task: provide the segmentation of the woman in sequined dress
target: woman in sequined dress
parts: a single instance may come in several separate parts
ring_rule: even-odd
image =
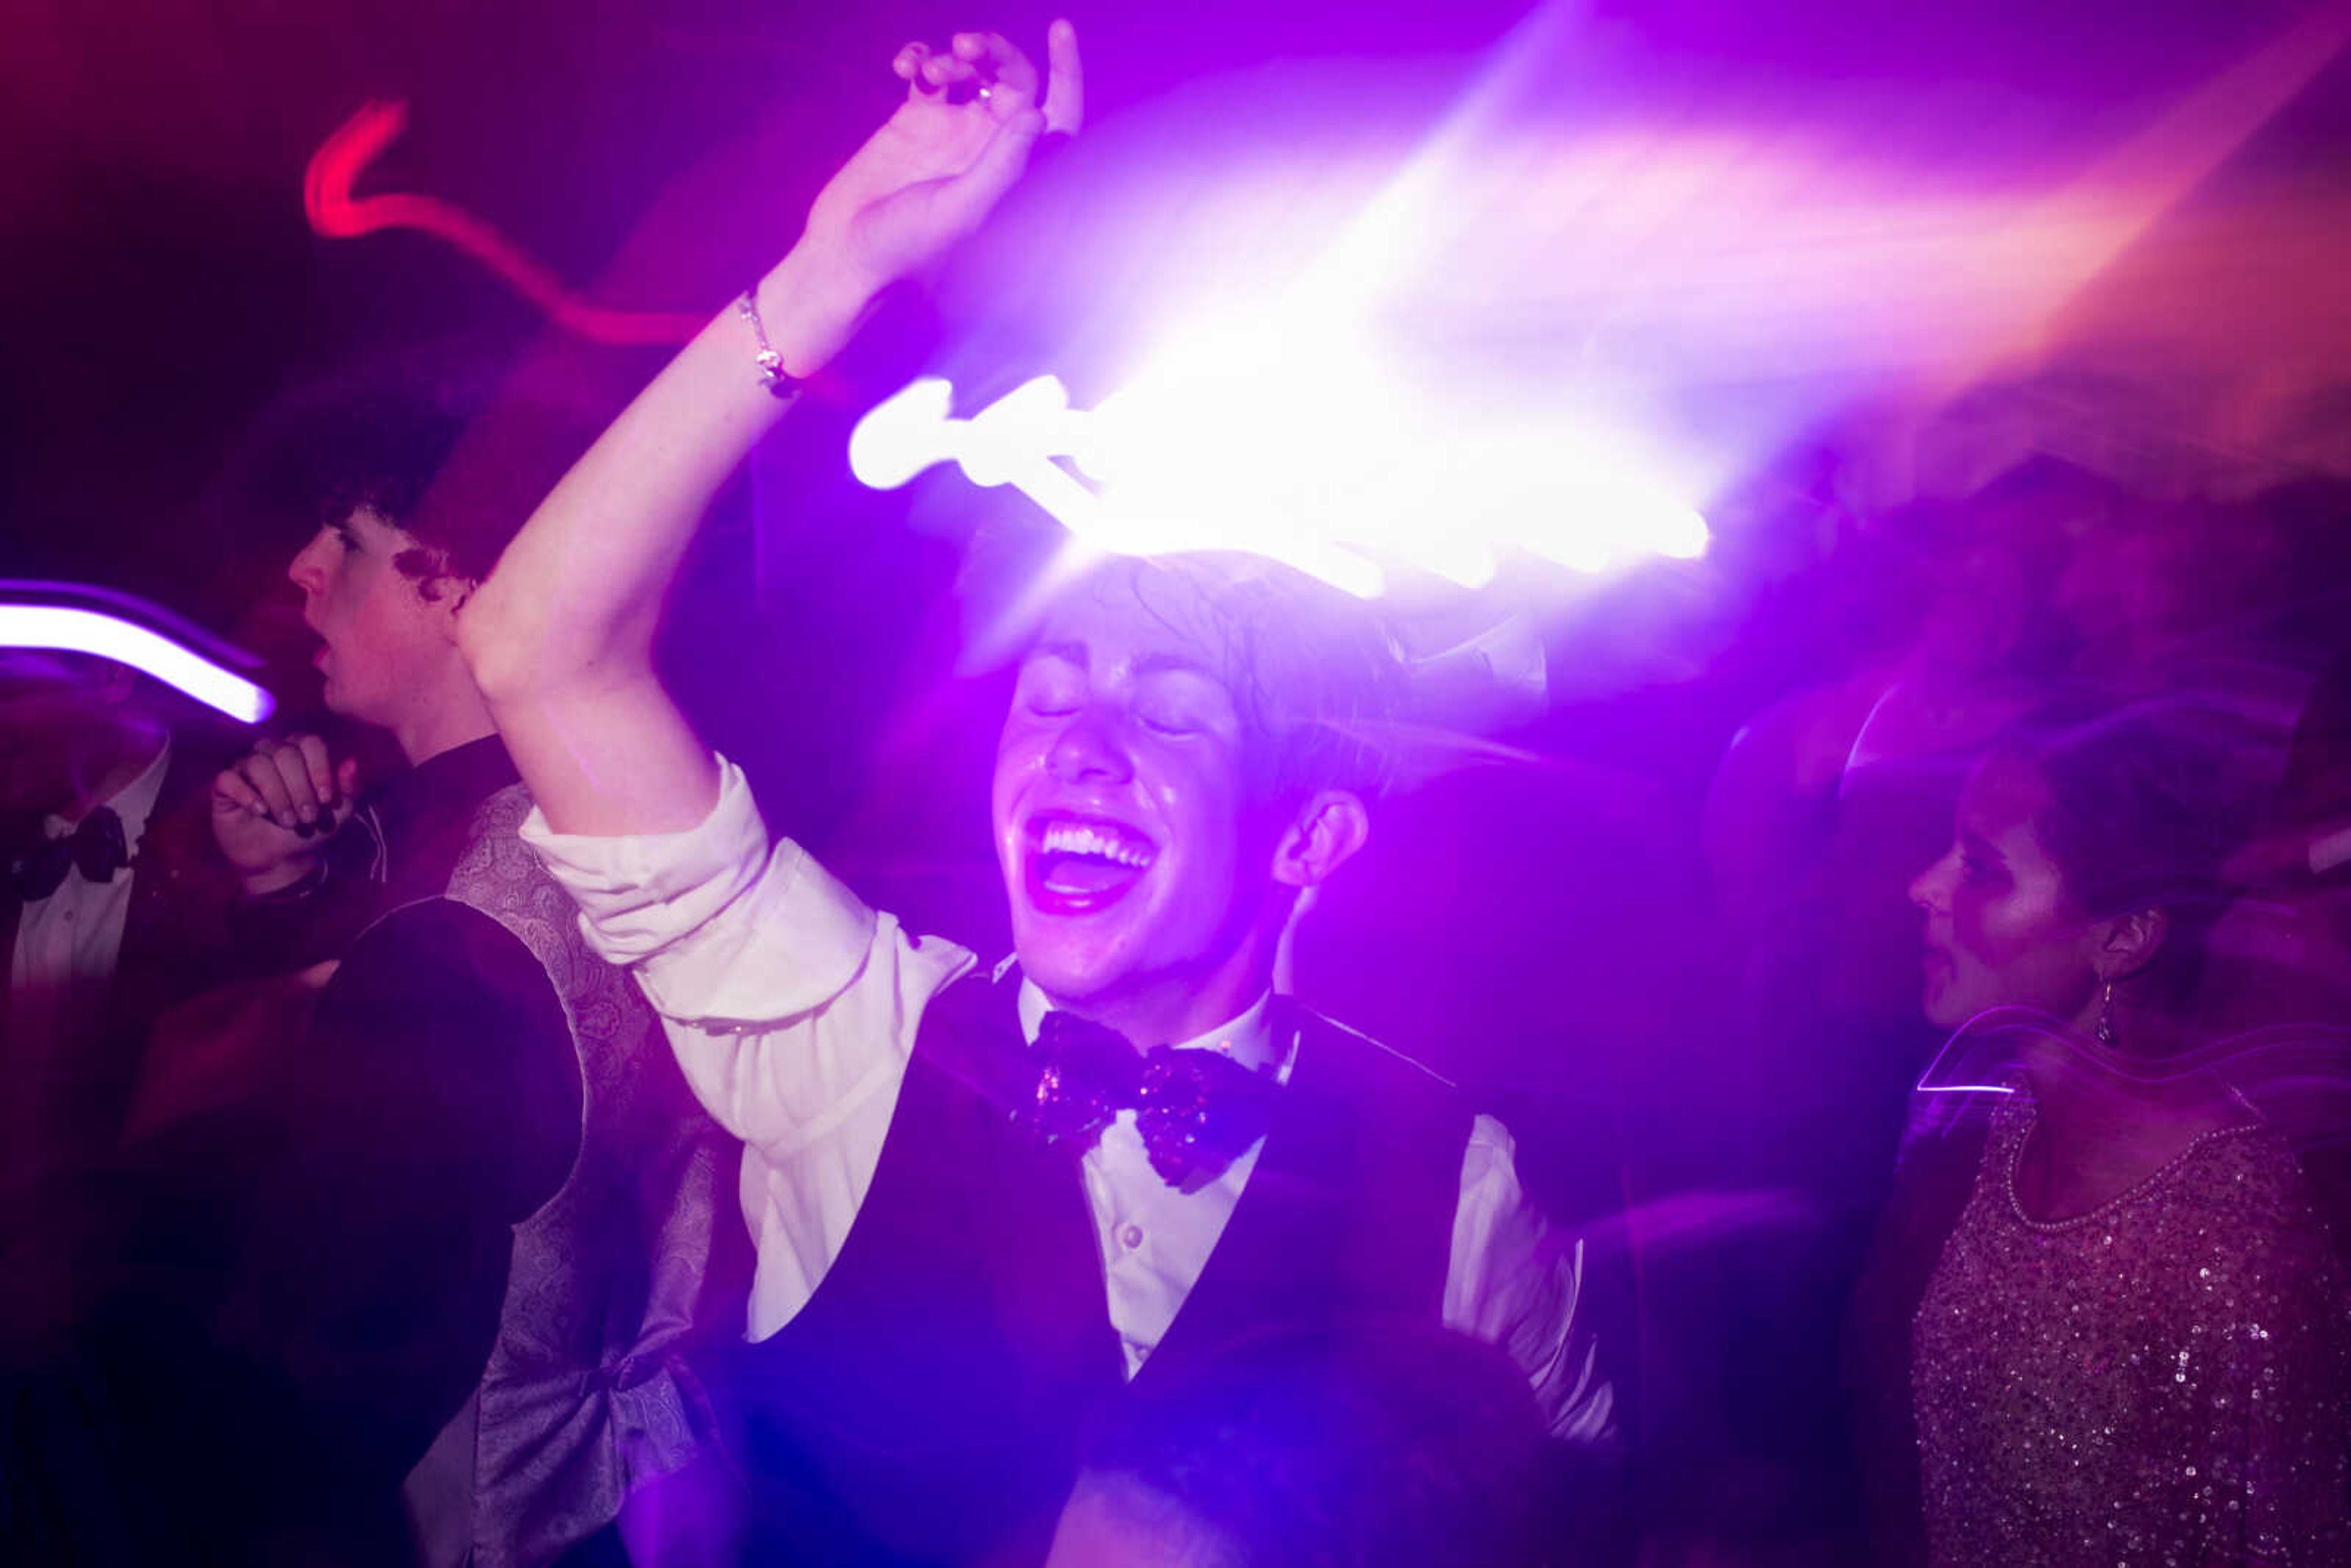
[[[2014,1043],[2014,1072],[1985,1118],[1915,1140],[1855,1324],[1882,1352],[1864,1371],[1893,1415],[1864,1444],[1878,1484],[1874,1560],[1968,1565],[2347,1563],[2345,1280],[2293,1151],[2234,1090],[2189,1021],[2205,934],[2220,907],[2220,868],[2232,845],[2229,748],[2164,712],[2143,708],[2043,716],[2015,729],[1976,773],[1960,805],[1955,843],[1911,888],[1925,916],[1925,1012],[1938,1028],[1991,1030]]]

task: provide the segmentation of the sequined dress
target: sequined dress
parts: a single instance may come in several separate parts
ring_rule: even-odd
[[[2036,1115],[2031,1097],[2020,1091],[1997,1111],[1970,1198],[1946,1245],[1913,1323],[1912,1375],[1930,1560],[1938,1568],[2026,1564],[2184,1565],[2351,1563],[2346,1509],[2346,1293],[2342,1270],[2290,1148],[2275,1132],[2255,1125],[2207,1133],[2147,1181],[2088,1214],[2048,1223],[2029,1219],[2015,1197],[2015,1164]]]

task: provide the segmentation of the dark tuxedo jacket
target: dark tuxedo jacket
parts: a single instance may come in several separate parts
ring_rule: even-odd
[[[99,1012],[82,1039],[37,1043],[9,1029],[10,995],[0,987],[0,1218],[26,1191],[110,1150],[129,1106],[152,1029],[165,1011],[225,977],[230,968],[232,920],[238,890],[210,839],[209,789],[215,761],[185,743],[175,743],[161,793],[129,869],[132,890],[116,971]],[[0,882],[0,953],[14,954],[22,906],[12,886]]]

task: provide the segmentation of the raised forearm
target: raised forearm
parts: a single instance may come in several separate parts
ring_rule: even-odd
[[[731,301],[628,406],[539,506],[460,617],[460,637],[478,683],[503,721],[504,711],[580,688],[609,689],[651,671],[653,642],[664,601],[688,544],[716,494],[786,407],[758,382],[752,330]],[[758,295],[769,340],[791,375],[809,376],[839,350],[868,301],[868,289],[816,257],[803,245],[759,282]]]
[[[541,503],[458,620],[458,639],[517,767],[550,825],[560,833],[628,835],[677,831],[698,823],[717,800],[717,767],[653,675],[653,647],[664,600],[688,544],[713,497],[782,412],[758,373],[758,335],[731,303],[643,392]],[[974,228],[1019,175],[1048,122],[1073,130],[1080,111],[1075,36],[1058,23],[1050,37],[1057,74],[1041,110],[1034,67],[997,35],[959,34],[946,54],[910,44],[892,64],[907,92],[895,111],[817,195],[802,241],[757,287],[768,342],[789,375],[806,378],[840,349],[872,297],[892,280],[922,274]]]

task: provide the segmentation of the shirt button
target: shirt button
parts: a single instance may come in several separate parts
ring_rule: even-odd
[[[1119,1233],[1119,1239],[1122,1244],[1130,1250],[1137,1249],[1143,1244],[1144,1233],[1140,1226],[1130,1222],[1122,1228]]]

